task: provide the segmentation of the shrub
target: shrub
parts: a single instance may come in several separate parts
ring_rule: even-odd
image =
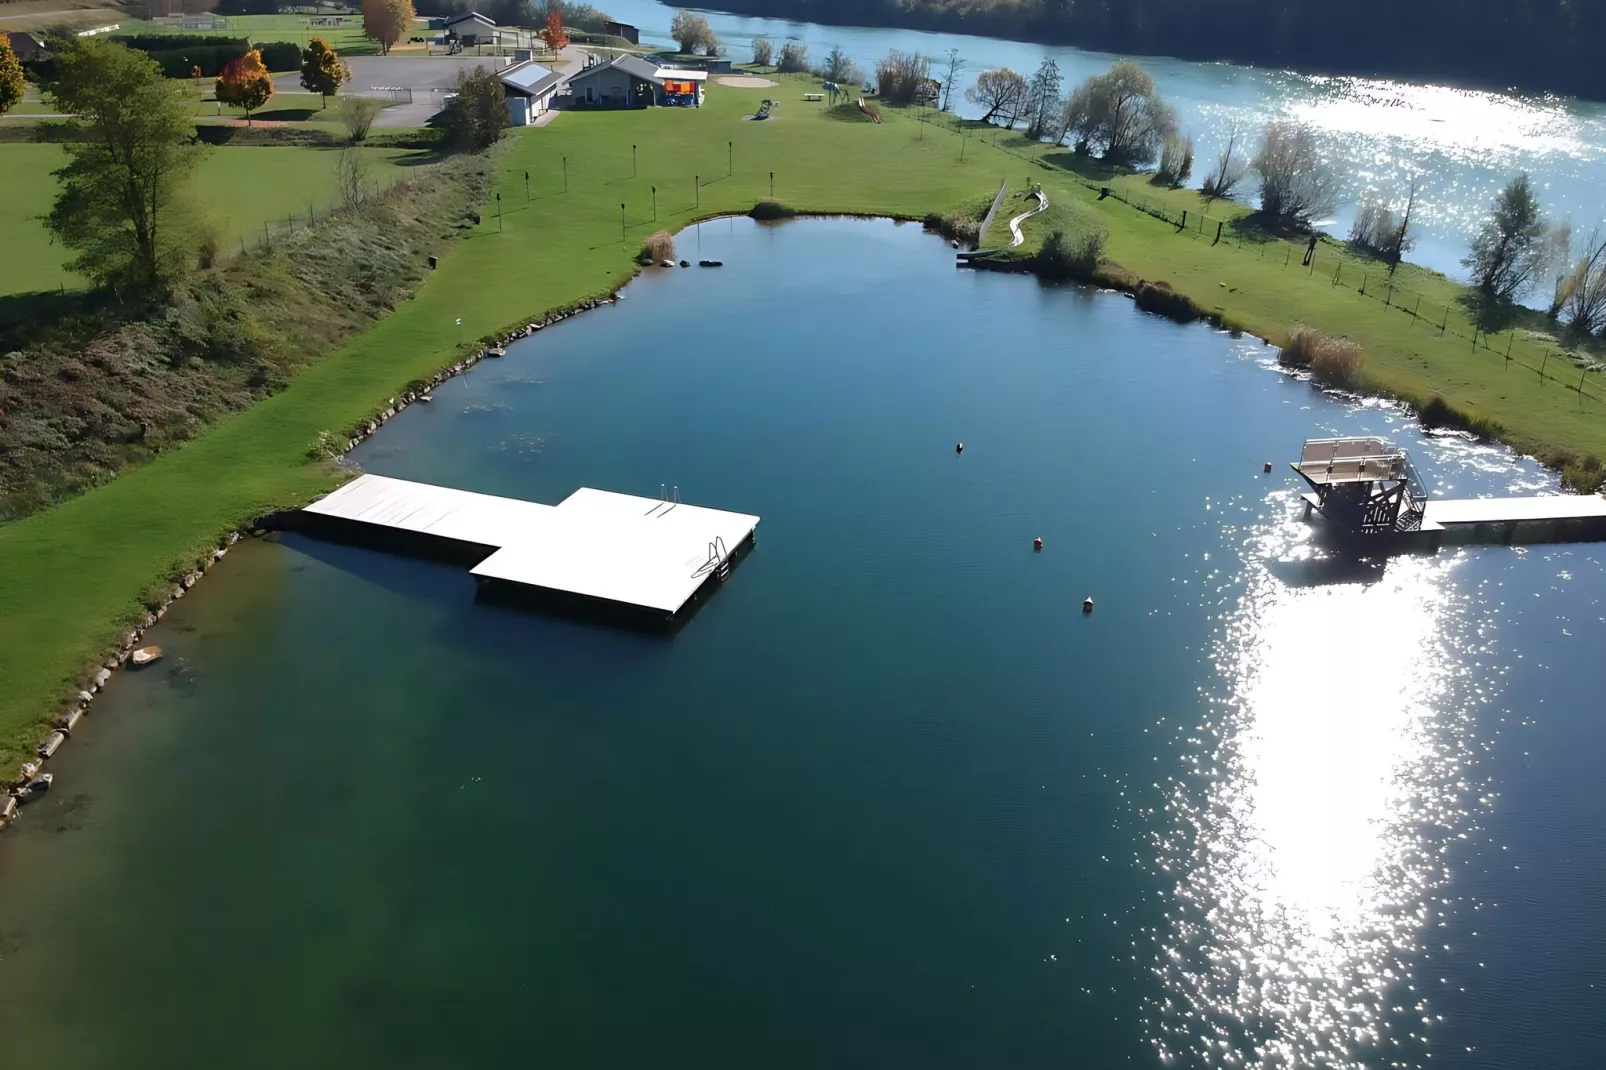
[[[795,40],[789,40],[783,45],[779,54],[777,68],[780,73],[801,73],[808,71],[808,55],[806,46]]]
[[[289,42],[268,42],[256,46],[260,53],[263,64],[271,72],[281,72],[298,71],[302,65],[302,51],[299,45]]]
[[[1140,309],[1158,314],[1179,323],[1190,323],[1203,317],[1203,313],[1190,298],[1173,290],[1166,281],[1141,281],[1135,292],[1135,302]]]
[[[758,220],[775,220],[793,217],[796,212],[778,200],[771,198],[765,198],[756,203],[750,213],[751,218]]]
[[[356,144],[365,141],[372,124],[383,109],[383,103],[377,99],[362,97],[346,97],[336,108],[341,123],[345,126],[350,142]]]
[[[1594,493],[1601,490],[1606,483],[1606,470],[1599,458],[1589,455],[1579,459],[1575,459],[1563,465],[1561,476],[1562,484],[1581,493]]]
[[[1159,165],[1155,177],[1156,181],[1176,188],[1185,185],[1192,173],[1194,162],[1194,147],[1192,139],[1173,134],[1166,137],[1162,147]]]
[[[647,237],[637,260],[645,266],[675,260],[675,249],[672,235],[667,231],[659,231]]]
[[[1360,346],[1351,340],[1330,336],[1306,327],[1297,327],[1291,333],[1288,345],[1282,350],[1279,359],[1282,363],[1295,367],[1308,368],[1316,377],[1332,383],[1350,385],[1358,381],[1364,362],[1364,355]]]
[[[1034,269],[1043,277],[1057,280],[1072,279],[1087,280],[1092,278],[1101,262],[1106,234],[1101,230],[1090,231],[1068,238],[1062,230],[1055,230],[1049,234],[1033,263]]]

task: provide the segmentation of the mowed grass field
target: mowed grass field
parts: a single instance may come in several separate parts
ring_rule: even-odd
[[[361,14],[345,15],[346,25],[338,27],[313,27],[309,25],[310,16],[303,14],[273,14],[269,15],[222,15],[227,24],[224,28],[187,31],[176,27],[138,20],[120,20],[116,36],[152,34],[189,34],[211,36],[244,37],[257,43],[284,41],[295,43],[305,47],[313,37],[320,37],[332,48],[343,55],[378,53],[378,44],[363,34]]]
[[[191,195],[229,252],[262,240],[265,223],[271,231],[305,223],[309,203],[317,214],[324,214],[338,199],[335,169],[339,149],[307,147],[217,147],[209,147],[190,183]],[[58,289],[82,289],[86,282],[62,267],[72,254],[53,242],[41,219],[49,213],[58,185],[52,173],[66,158],[58,144],[0,143],[0,172],[5,175],[5,195],[0,197],[0,235],[8,254],[0,258],[0,296]],[[412,149],[364,149],[375,183],[392,183],[424,155]]]
[[[1138,276],[1169,281],[1207,306],[1217,305],[1246,328],[1276,340],[1299,322],[1362,340],[1372,366],[1408,387],[1479,405],[1540,439],[1606,453],[1606,415],[1566,391],[1502,369],[1500,361],[1435,338],[1399,312],[1284,267],[1251,247],[1212,245],[1086,188],[1067,172],[1045,169],[985,141],[960,136],[888,109],[882,125],[828,117],[822,106],[802,103],[803,80],[786,80],[779,89],[739,90],[713,84],[704,108],[565,114],[548,128],[514,132],[496,152],[502,214],[487,204],[482,223],[447,250],[422,291],[385,320],[301,373],[286,390],[153,462],[58,507],[0,528],[0,755],[14,757],[37,739],[39,726],[127,627],[145,613],[140,596],[181,563],[193,561],[226,533],[277,507],[295,506],[339,482],[335,469],[306,460],[321,431],[343,434],[405,386],[454,360],[459,338],[484,337],[622,283],[645,236],[715,215],[746,212],[774,186],[776,198],[799,210],[920,218],[989,196],[1006,177],[1017,192],[1028,179],[1043,182],[1061,227],[1101,226],[1109,232],[1108,256]],[[743,121],[767,95],[785,101],[775,120]],[[1166,387],[1163,362],[1150,369],[1158,391]]]

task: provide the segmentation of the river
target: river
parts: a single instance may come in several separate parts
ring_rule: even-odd
[[[1555,488],[1548,474],[1500,449],[1424,435],[1394,406],[1335,398],[1274,370],[1266,346],[1139,313],[1126,297],[954,269],[947,246],[913,226],[836,219],[765,226],[733,219],[681,236],[727,269],[648,272],[616,304],[546,330],[404,412],[354,453],[365,470],[555,503],[580,484],[647,494],[676,483],[687,501],[761,514],[757,548],[678,636],[648,637],[477,604],[466,570],[287,536],[241,544],[150,635],[169,655],[156,669],[119,675],[53,765],[59,785],[0,840],[0,1037],[28,1065],[68,1068],[355,1066],[1511,1067],[1594,1070],[1606,1045],[1606,938],[1596,894],[1606,879],[1599,704],[1606,546],[1487,547],[1365,564],[1324,549],[1299,516],[1288,459],[1306,436],[1377,431],[1409,444],[1432,489],[1459,494]]]
[[[1314,124],[1332,163],[1347,177],[1346,202],[1325,227],[1343,239],[1348,236],[1356,201],[1370,187],[1387,192],[1402,204],[1412,176],[1421,179],[1420,226],[1410,260],[1457,278],[1466,276],[1460,262],[1499,189],[1519,172],[1531,172],[1551,219],[1569,218],[1580,237],[1606,218],[1606,104],[1539,94],[1501,93],[1395,80],[1304,75],[1295,72],[1155,57],[1139,57],[1197,145],[1195,187],[1213,162],[1226,134],[1236,127],[1255,138],[1271,118],[1292,117]],[[1115,56],[1073,48],[963,35],[874,28],[828,26],[704,11],[715,32],[737,61],[751,60],[751,39],[762,33],[778,43],[792,37],[805,44],[816,63],[837,43],[867,73],[892,48],[939,56],[954,47],[969,61],[962,83],[967,87],[981,70],[1007,66],[1029,77],[1046,55],[1055,58],[1068,87],[1107,68]],[[651,0],[610,0],[603,8],[641,29],[643,43],[668,43],[674,8]],[[976,119],[982,112],[963,100],[956,92],[955,111]],[[1248,181],[1239,196],[1253,198]]]

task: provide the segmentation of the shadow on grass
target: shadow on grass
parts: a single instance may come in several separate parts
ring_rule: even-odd
[[[1100,182],[1107,181],[1125,173],[1122,169],[1085,154],[1079,154],[1067,148],[1047,153],[1042,157],[1042,161],[1050,166],[1073,173],[1089,181]]]
[[[38,291],[5,295],[0,295],[0,349],[7,350],[26,346],[36,339],[52,332],[52,327],[60,321],[88,310],[98,302],[86,291]]]
[[[1473,324],[1484,333],[1495,333],[1511,329],[1519,324],[1525,317],[1526,310],[1509,301],[1470,287],[1456,299]]]

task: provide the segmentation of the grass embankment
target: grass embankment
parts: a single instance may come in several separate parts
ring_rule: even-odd
[[[190,187],[194,200],[203,206],[225,249],[239,250],[242,238],[248,247],[262,241],[264,223],[271,233],[283,232],[293,218],[304,224],[309,203],[317,215],[325,215],[338,198],[335,168],[337,150],[302,147],[216,147],[208,151],[197,170]],[[52,172],[63,164],[66,156],[58,144],[0,143],[0,170],[5,176],[5,193],[0,198],[0,231],[7,254],[0,258],[0,323],[6,320],[3,297],[31,292],[83,289],[84,280],[62,268],[72,253],[53,241],[43,225],[58,188]],[[419,153],[401,149],[364,149],[374,182],[385,186],[406,175]]]
[[[1521,386],[1488,356],[1431,338],[1409,318],[1374,301],[1322,286],[1245,248],[1213,248],[1119,202],[1101,202],[1068,172],[1040,169],[974,138],[960,151],[959,136],[886,108],[882,125],[826,120],[823,105],[802,103],[803,80],[785,78],[780,89],[740,90],[714,85],[702,110],[574,113],[541,130],[520,131],[495,156],[503,217],[493,212],[446,253],[425,289],[393,314],[298,375],[286,389],[180,448],[58,507],[0,528],[0,736],[11,754],[34,740],[38,724],[134,618],[146,612],[140,596],[157,580],[210,549],[220,535],[275,507],[292,505],[336,484],[335,472],[306,460],[321,431],[340,434],[359,424],[399,389],[450,362],[458,348],[457,316],[465,338],[482,337],[625,281],[646,236],[705,217],[748,210],[771,191],[788,206],[814,211],[918,218],[977,201],[1007,175],[1015,189],[1026,177],[1042,182],[1052,202],[1109,230],[1108,255],[1134,274],[1169,281],[1257,332],[1280,340],[1298,321],[1363,342],[1370,362],[1402,387],[1478,403],[1497,400],[1512,426],[1540,440],[1606,453],[1606,415],[1578,411],[1577,395],[1554,387]],[[742,121],[766,95],[787,101],[775,118],[762,123]],[[1026,223],[1028,239],[1039,243],[1045,230]]]
[[[118,19],[119,29],[112,36],[151,35],[181,35],[243,37],[257,43],[284,41],[306,46],[312,37],[321,37],[331,48],[344,55],[353,55],[378,53],[378,44],[364,35],[361,14],[345,15],[346,25],[335,27],[314,27],[310,25],[311,16],[304,14],[266,14],[262,15],[221,15],[227,25],[217,29],[184,30],[176,26],[133,19]],[[406,36],[423,36],[425,32],[422,25]]]

